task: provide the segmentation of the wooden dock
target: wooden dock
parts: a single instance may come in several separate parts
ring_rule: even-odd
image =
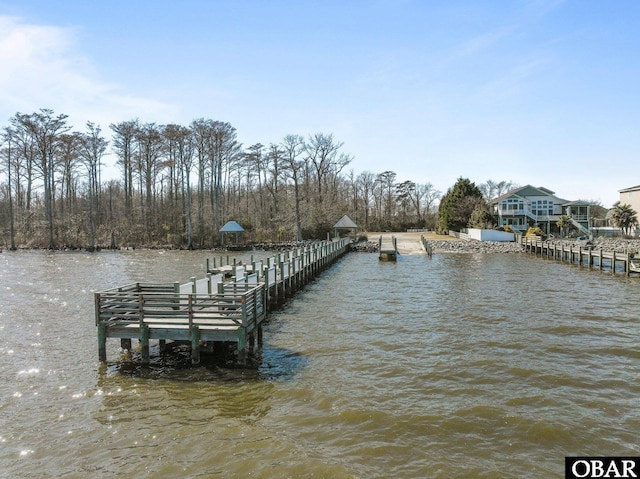
[[[420,241],[425,251],[429,258],[432,258],[433,252],[433,248],[432,246],[422,234],[420,240]]]
[[[629,252],[605,251],[601,248],[596,249],[580,246],[567,245],[564,243],[557,244],[553,242],[544,242],[539,239],[533,240],[529,238],[523,238],[522,242],[526,252],[546,258],[553,259],[603,271],[607,271],[613,274],[620,273],[624,273],[627,277],[632,273],[640,273],[639,263],[636,252]]]
[[[379,249],[379,261],[396,261],[398,252],[397,251],[397,241],[395,236],[387,237],[386,235],[383,240],[383,235],[380,235],[378,243]]]
[[[162,353],[166,341],[185,341],[191,343],[192,363],[199,364],[201,349],[212,350],[221,343],[236,343],[239,364],[246,365],[248,353],[262,344],[262,325],[270,309],[295,293],[345,253],[350,243],[349,238],[334,241],[327,241],[294,250],[246,266],[213,266],[207,261],[207,276],[201,279],[192,278],[189,283],[154,284],[136,283],[95,293],[95,317],[98,334],[99,361],[107,361],[106,344],[108,338],[119,338],[123,349],[131,349],[131,339],[139,339],[143,363],[149,363],[149,340],[158,340]]]

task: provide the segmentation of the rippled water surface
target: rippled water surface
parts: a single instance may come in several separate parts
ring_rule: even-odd
[[[179,477],[330,478],[562,478],[566,455],[640,455],[640,332],[638,313],[640,281],[523,255],[468,255],[402,256],[397,263],[379,263],[376,254],[348,254],[269,319],[259,371],[228,370],[212,365],[188,367],[152,352],[152,364],[144,369],[135,361],[120,360],[118,342],[108,342],[109,365],[98,364],[92,291],[137,281],[183,281],[204,274],[206,252],[133,252],[69,253],[23,252],[0,254],[0,477]]]

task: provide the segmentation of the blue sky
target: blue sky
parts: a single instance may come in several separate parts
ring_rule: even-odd
[[[287,134],[331,133],[354,158],[349,168],[355,172],[395,170],[398,181],[429,182],[443,192],[463,176],[479,184],[489,179],[547,187],[564,199],[595,199],[607,207],[619,199],[618,190],[640,183],[640,2],[633,0],[527,0],[479,1],[378,0],[364,1],[152,0],[0,0],[0,127],[17,112],[29,113],[45,107],[67,115],[74,128],[82,131],[87,120],[97,123],[109,134],[108,124],[137,118],[144,122],[188,124],[199,117],[230,122],[238,131],[238,138],[244,145],[278,143]],[[106,165],[114,164],[115,158],[105,157]]]

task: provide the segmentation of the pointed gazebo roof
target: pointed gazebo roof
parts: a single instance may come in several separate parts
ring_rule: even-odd
[[[334,226],[335,229],[350,229],[357,228],[357,226],[353,220],[347,215],[344,215]]]
[[[228,221],[219,231],[222,233],[236,233],[243,232],[245,231],[240,224],[239,224],[235,221]]]
[[[348,215],[344,215],[334,226],[334,236],[338,238],[338,230],[354,230],[354,235],[357,230],[357,225]]]

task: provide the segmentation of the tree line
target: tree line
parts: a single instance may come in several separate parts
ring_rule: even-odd
[[[329,133],[291,134],[267,146],[259,143],[245,147],[239,142],[236,129],[228,122],[202,118],[194,120],[188,125],[144,123],[136,119],[109,125],[111,140],[107,139],[100,126],[88,121],[83,131],[74,131],[66,115],[43,109],[30,114],[16,113],[0,131],[0,240],[5,247],[72,248],[106,248],[156,246],[191,249],[212,247],[222,244],[220,229],[227,220],[235,220],[244,227],[249,241],[283,241],[325,238],[341,215],[348,214],[364,231],[435,228],[438,217],[437,207],[442,194],[431,183],[399,182],[394,171],[356,173],[348,167],[354,158],[344,151],[344,144]],[[104,159],[107,154],[114,155],[119,178],[103,180]]]

